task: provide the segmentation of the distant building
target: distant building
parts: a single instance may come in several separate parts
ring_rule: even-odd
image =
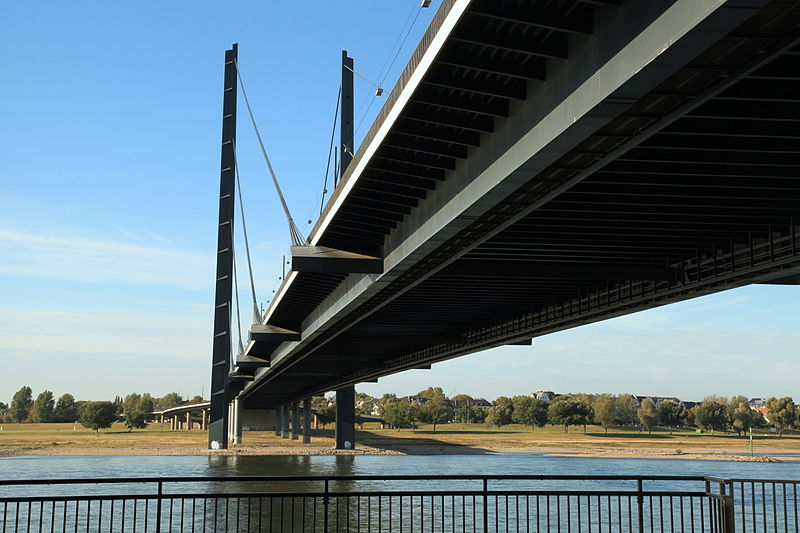
[[[759,412],[764,418],[767,423],[770,423],[769,416],[769,411],[766,405],[766,398],[751,398],[748,403],[749,407],[753,410]]]
[[[408,396],[400,398],[397,400],[411,404],[415,404],[422,405],[431,400],[423,396],[415,395],[413,396]]]
[[[547,402],[553,401],[558,395],[552,391],[538,391],[530,393],[530,396],[534,398],[543,400]]]
[[[702,402],[690,401],[682,401],[683,406],[687,411],[691,409],[696,406],[700,405],[701,403]]]

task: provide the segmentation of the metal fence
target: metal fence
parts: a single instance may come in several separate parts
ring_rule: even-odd
[[[733,506],[735,513],[731,520],[735,523],[736,531],[742,533],[770,532],[777,533],[800,532],[800,521],[798,521],[798,485],[800,481],[791,480],[731,479],[726,481],[733,501]]]
[[[142,478],[0,481],[0,533],[43,532],[186,532],[365,533],[400,532],[438,533],[643,532],[798,532],[797,481],[731,480],[692,476],[504,476],[311,476],[186,478]]]

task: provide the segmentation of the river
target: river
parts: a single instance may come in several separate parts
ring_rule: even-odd
[[[338,456],[334,455],[318,456],[19,456],[0,459],[0,480],[55,478],[191,476],[302,475],[367,475],[484,474],[491,475],[514,474],[544,475],[548,474],[581,475],[629,474],[634,475],[705,475],[718,477],[800,479],[800,461],[775,463],[664,459],[553,457],[531,453],[503,453],[483,455]]]

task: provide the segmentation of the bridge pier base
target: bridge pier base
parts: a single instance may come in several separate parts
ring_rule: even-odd
[[[305,398],[303,401],[303,424],[302,428],[303,432],[303,443],[308,445],[311,441],[310,431],[311,419],[312,415],[311,398]]]
[[[336,390],[336,412],[335,433],[336,449],[355,449],[355,390],[353,385]]]

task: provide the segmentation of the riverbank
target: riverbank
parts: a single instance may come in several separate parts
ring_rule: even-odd
[[[755,456],[749,454],[749,440],[730,434],[713,435],[685,432],[655,432],[650,434],[627,430],[612,430],[607,433],[590,425],[585,434],[581,431],[565,433],[562,428],[542,428],[532,431],[528,428],[510,427],[500,430],[478,425],[451,424],[438,427],[436,432],[429,427],[400,431],[369,428],[357,432],[357,450],[339,451],[333,449],[333,434],[331,430],[314,430],[311,445],[278,437],[271,432],[244,432],[244,443],[226,450],[210,451],[206,449],[206,433],[201,431],[169,431],[154,425],[147,429],[128,432],[118,425],[96,434],[84,428],[70,424],[6,424],[0,432],[0,457],[35,455],[140,455],[173,456],[230,455],[473,455],[500,453],[532,453],[556,457],[579,457],[657,459],[691,459],[759,462],[800,461],[800,436],[793,433],[780,437],[766,433],[755,435]]]

